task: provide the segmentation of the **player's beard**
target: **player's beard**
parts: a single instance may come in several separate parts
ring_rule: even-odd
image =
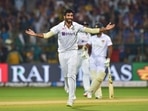
[[[66,17],[65,22],[68,24],[72,24],[73,19],[67,18]]]

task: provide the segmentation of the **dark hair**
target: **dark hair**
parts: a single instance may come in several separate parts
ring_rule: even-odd
[[[100,28],[104,27],[102,23],[98,22],[97,22],[94,27],[96,28]]]
[[[71,9],[66,9],[64,12],[64,16],[68,13],[73,13],[75,12]]]

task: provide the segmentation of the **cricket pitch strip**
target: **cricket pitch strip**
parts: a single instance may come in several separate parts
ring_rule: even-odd
[[[66,100],[52,100],[42,101],[36,100],[38,101],[8,101],[0,102],[0,106],[11,105],[32,105],[35,104],[33,105],[44,104],[65,104],[66,102]],[[112,99],[102,100],[104,99],[98,100],[89,99],[87,100],[76,100],[75,103],[89,103],[87,104],[96,103],[109,103],[112,102],[110,103],[115,102],[148,102],[148,99]]]

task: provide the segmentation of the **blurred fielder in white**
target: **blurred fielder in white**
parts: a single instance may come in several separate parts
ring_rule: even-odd
[[[88,41],[91,36],[91,34],[86,32],[80,32],[77,34],[78,40],[78,71],[81,70],[83,74],[82,79],[83,82],[84,94],[82,95],[87,96],[87,91],[90,87],[90,81],[91,83],[90,76],[89,63],[89,59],[88,48],[84,45],[86,45]],[[85,20],[82,25],[86,27],[90,26],[89,25]]]

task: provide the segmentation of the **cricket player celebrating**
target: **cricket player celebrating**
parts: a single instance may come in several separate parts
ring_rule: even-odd
[[[94,92],[96,99],[102,98],[102,94],[101,85],[102,81],[103,81],[106,74],[105,73],[106,68],[110,65],[110,59],[112,52],[112,43],[111,38],[107,35],[101,32],[99,32],[99,33],[91,37],[89,41],[88,42],[89,46],[88,44],[87,46],[91,47],[90,64],[90,69],[92,80],[91,86],[89,90],[88,91],[87,97],[90,98],[92,98],[92,95]],[[100,28],[104,27],[103,26],[101,23],[97,23],[95,27]]]
[[[49,32],[43,33],[35,33],[33,30],[29,29],[24,32],[29,35],[34,36],[47,39],[48,38],[52,37],[57,34],[58,36],[58,55],[61,68],[64,78],[66,92],[68,92],[68,97],[67,106],[72,107],[73,104],[75,99],[76,99],[75,90],[76,92],[76,83],[77,65],[77,59],[78,55],[77,50],[78,52],[78,46],[77,42],[78,38],[77,37],[77,33],[80,31],[82,31],[90,33],[97,33],[112,29],[115,25],[110,23],[104,28],[93,28],[95,29],[84,27],[84,26],[73,21],[74,15],[74,14],[73,10],[69,9],[67,9],[64,13],[64,21],[61,22],[55,26],[51,28]]]
[[[90,86],[90,81],[91,83],[90,78],[89,63],[89,56],[87,47],[84,45],[86,45],[88,41],[91,36],[91,34],[86,32],[80,32],[77,34],[78,40],[78,72],[80,68],[81,69],[83,74],[82,80],[83,82],[84,94],[82,95],[87,96],[87,90],[88,90]],[[84,21],[82,25],[86,27],[88,27],[89,24],[85,21]]]

